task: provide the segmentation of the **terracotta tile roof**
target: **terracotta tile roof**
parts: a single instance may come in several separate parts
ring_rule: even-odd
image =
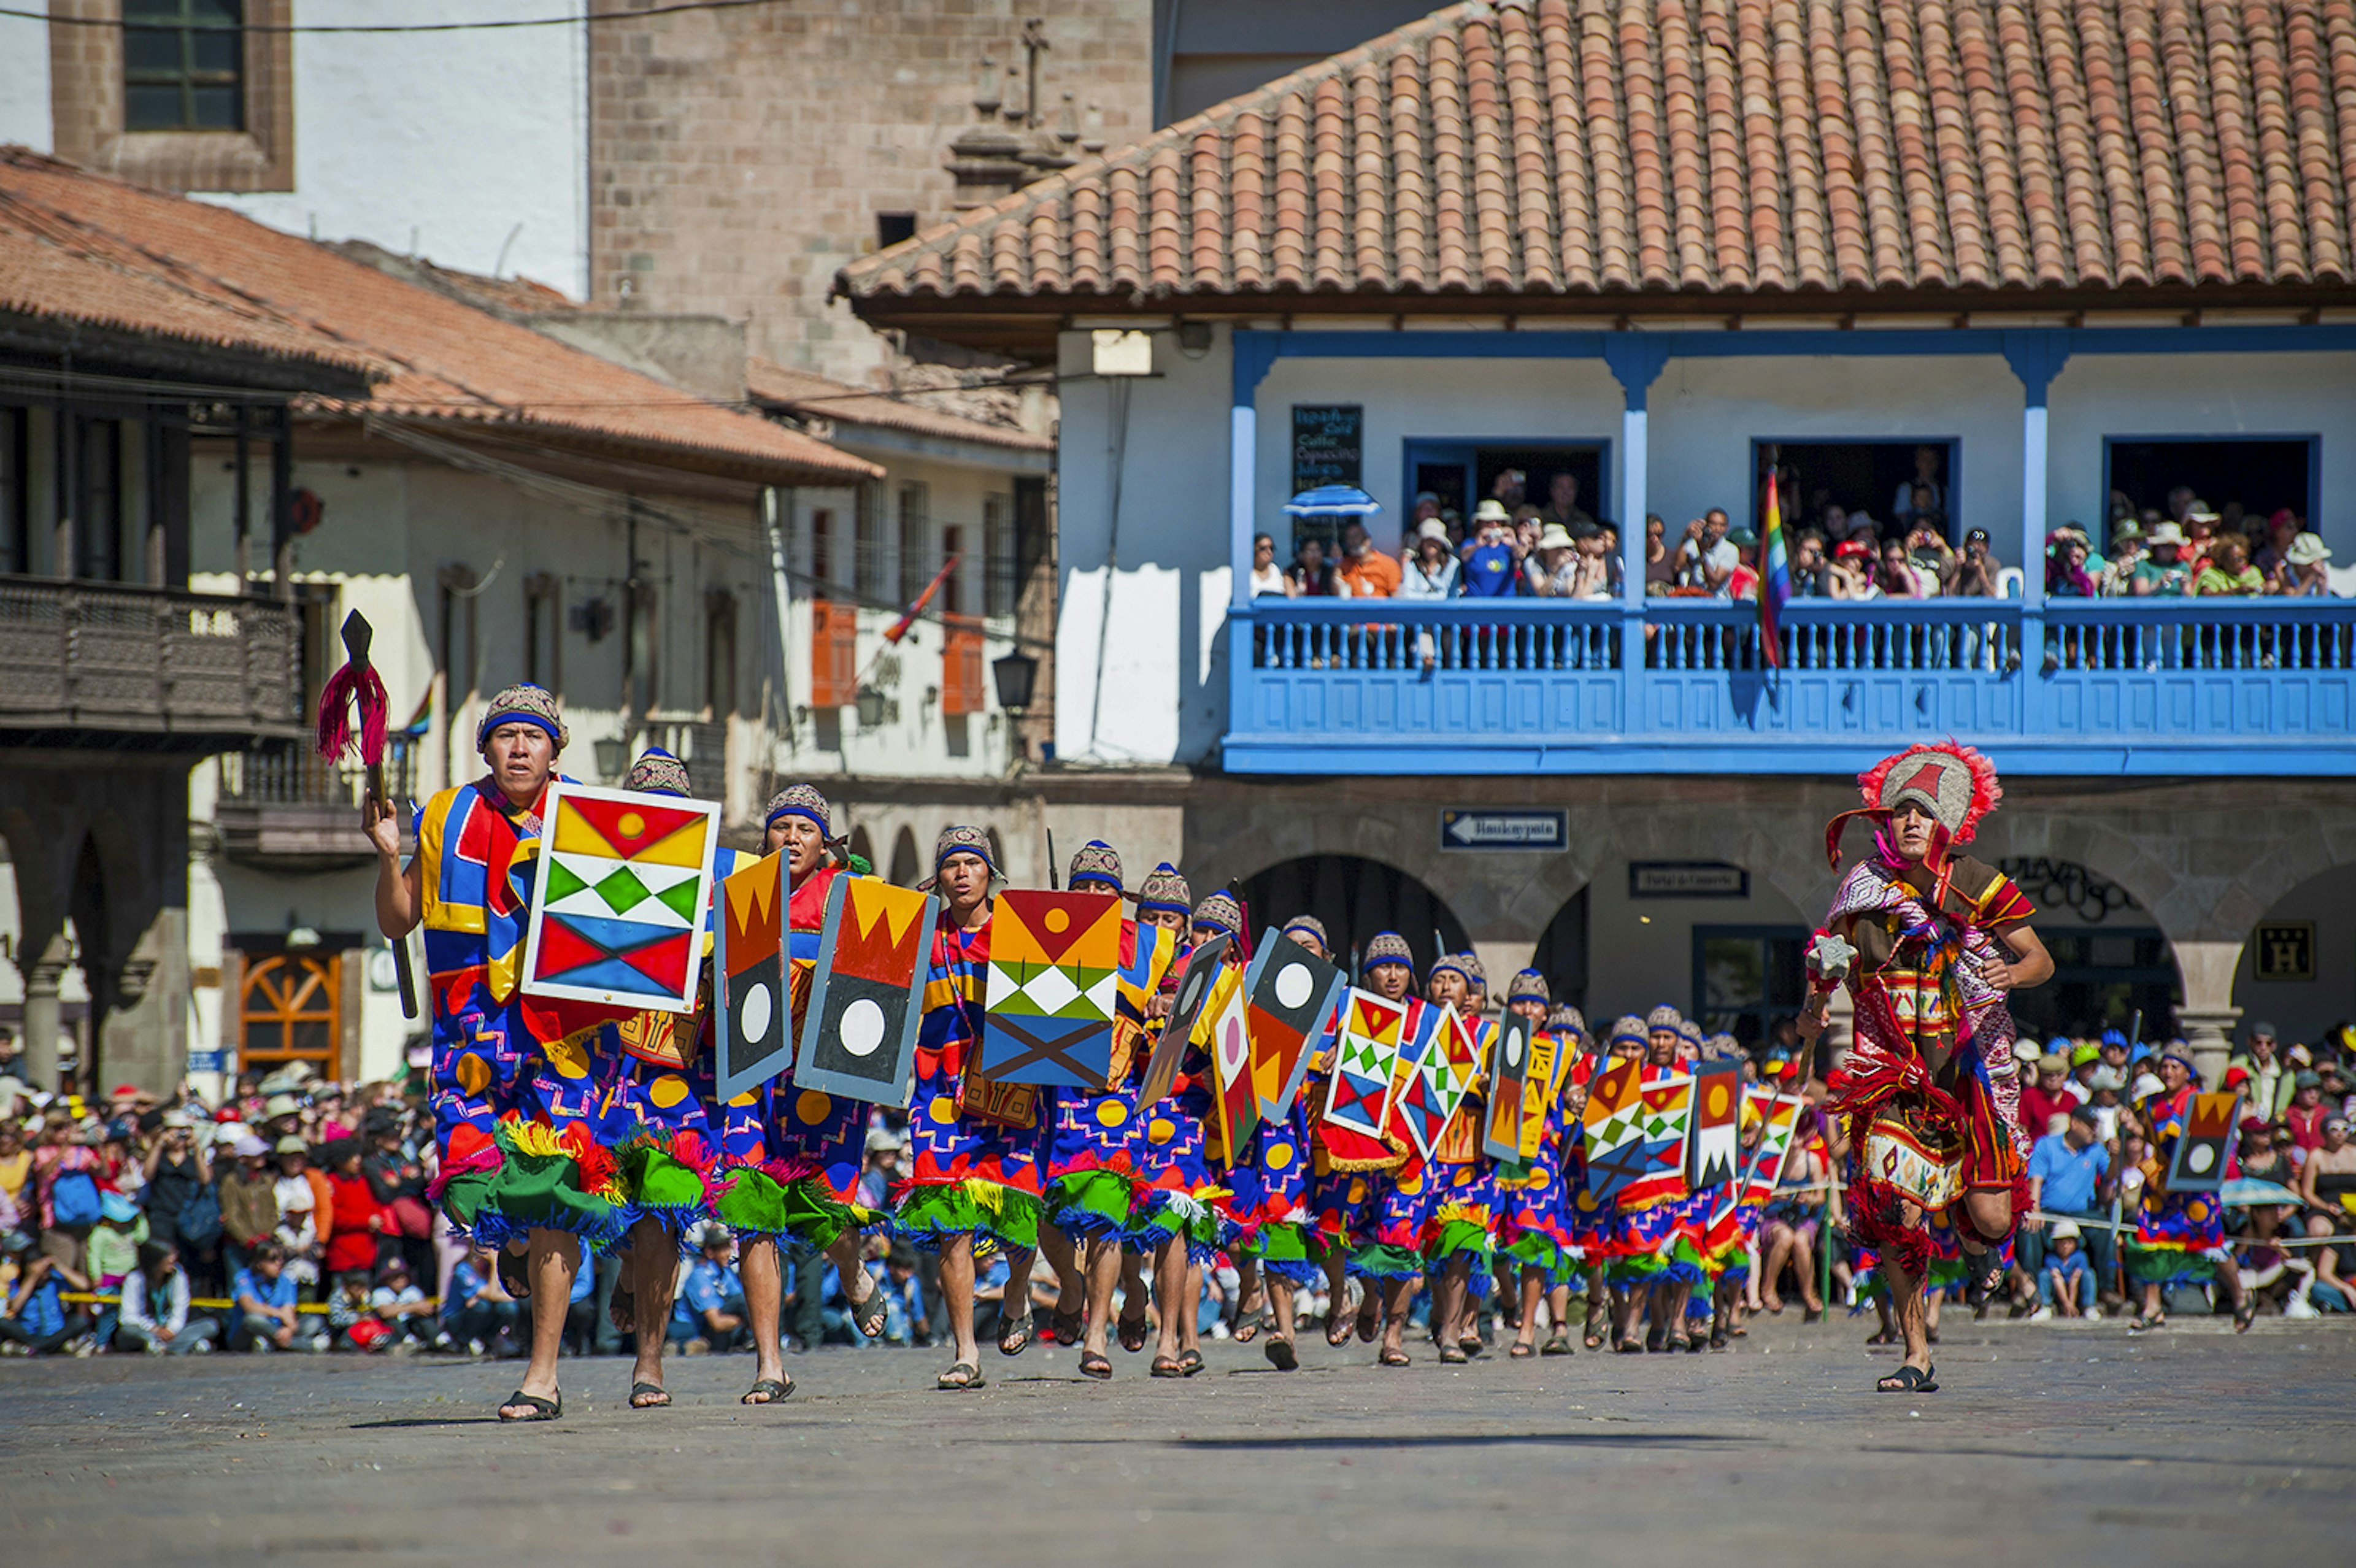
[[[0,148],[0,201],[7,211],[72,232],[123,270],[123,297],[135,302],[174,289],[228,317],[260,324],[294,342],[368,364],[382,376],[367,402],[318,404],[339,411],[391,413],[631,453],[646,461],[772,483],[816,483],[880,476],[877,466],[767,420],[709,402],[422,286],[397,280],[316,242],[276,231],[227,209],[145,189],[19,148]],[[198,336],[227,347],[235,340],[226,329]]]
[[[1054,452],[1055,439],[1012,426],[966,417],[929,406],[930,399],[884,395],[754,356],[746,363],[747,389],[752,400],[800,416],[827,419],[847,425],[867,425],[903,432],[1034,452]]]
[[[2087,295],[2211,285],[2346,286],[2356,274],[2349,206],[2356,189],[2356,6],[2348,0],[1504,0],[1455,5],[846,267],[837,287],[879,316],[896,301],[1119,300],[1141,306],[1219,296],[1712,296],[2004,290]]]
[[[243,301],[211,279],[157,262],[112,234],[92,230],[39,204],[25,202],[0,187],[0,312],[61,326],[88,327],[276,362],[287,369],[313,371],[305,384],[345,392],[384,368],[365,352],[287,325]]]

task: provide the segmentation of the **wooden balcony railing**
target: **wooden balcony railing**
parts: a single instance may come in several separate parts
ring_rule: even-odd
[[[260,600],[78,581],[0,575],[0,731],[68,745],[195,742],[214,750],[258,736],[300,734],[305,724],[297,666],[299,634],[294,610]]]

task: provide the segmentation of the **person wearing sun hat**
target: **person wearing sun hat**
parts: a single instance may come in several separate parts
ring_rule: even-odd
[[[1011,1294],[1023,1305],[1042,1217],[1041,1154],[1047,1128],[1036,1088],[1000,1084],[971,1071],[983,1024],[990,936],[1001,869],[987,832],[976,826],[952,825],[937,836],[932,873],[923,885],[940,895],[942,908],[932,934],[908,1124],[912,1167],[897,1191],[893,1220],[894,1232],[916,1246],[938,1253],[942,1294],[955,1360],[936,1381],[944,1391],[984,1387],[974,1332],[975,1248],[991,1243],[1006,1253]],[[1029,1342],[1029,1313],[1021,1307],[1002,1313],[998,1348],[1002,1355],[1018,1355]]]
[[[480,779],[436,793],[413,817],[417,851],[404,869],[396,805],[371,795],[363,806],[363,829],[379,859],[374,904],[380,933],[397,942],[423,923],[433,1014],[429,1097],[441,1158],[430,1192],[458,1231],[509,1253],[510,1290],[531,1298],[532,1350],[519,1387],[498,1411],[502,1421],[549,1420],[562,1414],[556,1363],[578,1264],[584,1249],[603,1250],[619,1238],[627,1212],[614,1198],[614,1153],[599,1136],[595,1115],[617,1040],[612,1022],[575,1008],[526,997],[518,989],[548,788],[569,735],[553,695],[529,682],[500,689],[484,708],[476,741],[488,772]]]

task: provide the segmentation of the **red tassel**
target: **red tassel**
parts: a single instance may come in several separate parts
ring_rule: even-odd
[[[371,666],[356,667],[348,664],[331,676],[322,690],[316,721],[316,748],[319,755],[331,761],[341,759],[354,741],[349,710],[357,706],[359,725],[358,738],[360,763],[369,767],[381,763],[389,730],[389,697],[380,676]]]

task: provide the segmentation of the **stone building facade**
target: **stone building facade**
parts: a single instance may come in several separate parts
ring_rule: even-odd
[[[755,355],[856,384],[873,385],[891,357],[884,340],[830,297],[834,273],[849,261],[953,217],[961,206],[1000,196],[1049,161],[1133,141],[1151,127],[1151,0],[868,0],[850,7],[781,6],[680,14],[590,32],[591,303],[748,319],[748,347]],[[594,0],[594,11],[639,8],[639,0]]]

